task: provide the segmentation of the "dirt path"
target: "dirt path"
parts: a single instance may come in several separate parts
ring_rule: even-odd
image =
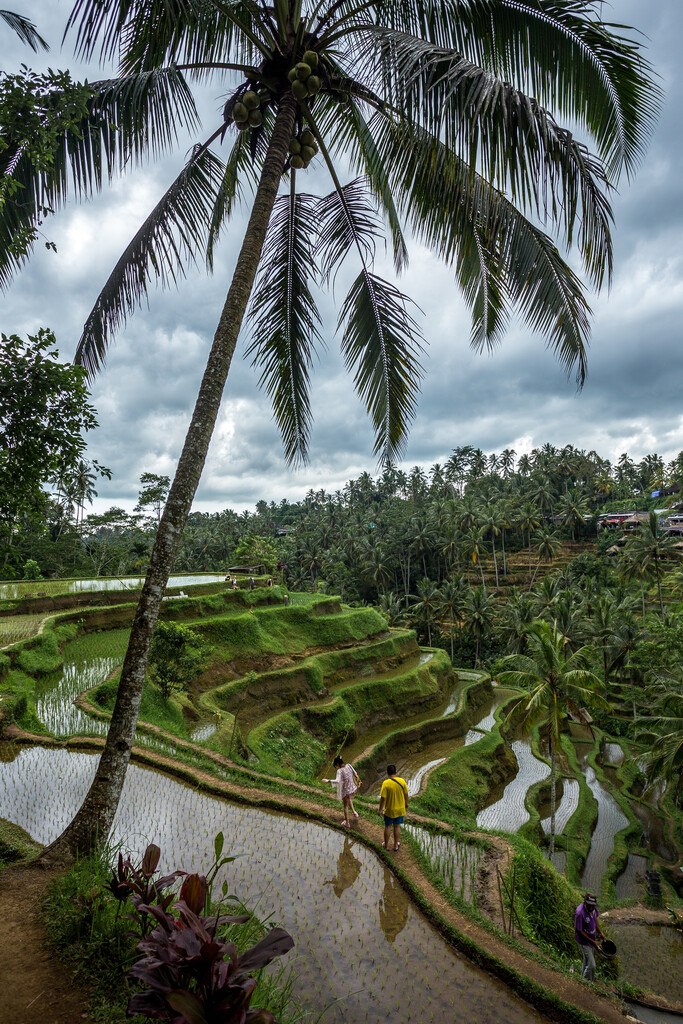
[[[46,934],[38,913],[39,902],[54,874],[49,871],[21,866],[9,866],[0,871],[0,919],[2,930],[2,953],[0,957],[0,1020],[6,1024],[92,1024],[88,1011],[90,993],[73,985],[70,971],[45,949]]]
[[[545,1013],[548,1019],[571,1020],[571,1006],[593,1015],[608,1024],[624,1024],[624,1013],[617,1001],[577,978],[567,977],[554,970],[549,961],[544,964],[532,959],[521,950],[513,948],[451,905],[423,874],[406,846],[397,855],[381,849],[383,832],[380,821],[362,815],[352,830],[385,862],[390,865],[403,885],[420,906],[421,910],[452,945],[461,950],[480,966],[494,974],[524,996],[526,992],[530,1001]],[[320,821],[341,831],[338,811],[316,801],[312,788],[293,782],[289,792],[284,794],[254,787],[245,787],[187,765],[182,765],[170,758],[136,747],[132,758],[138,763],[157,768],[194,785],[200,785],[203,791],[253,806],[259,806]],[[82,749],[102,749],[104,738],[92,737],[58,745]],[[546,989],[552,998],[546,1002],[542,992],[530,993],[528,980]],[[563,1009],[552,1004],[553,995],[570,1005]],[[30,736],[31,741],[53,746],[45,737]],[[416,824],[427,820],[411,814],[411,821]],[[0,914],[5,903],[0,889]],[[31,1017],[16,1023],[34,1024]],[[42,1024],[46,1018],[35,1017]]]

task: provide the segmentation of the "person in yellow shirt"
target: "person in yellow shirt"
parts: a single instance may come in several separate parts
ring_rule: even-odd
[[[388,764],[387,769],[387,779],[383,782],[380,793],[379,814],[383,816],[384,824],[384,840],[381,846],[388,848],[393,828],[394,851],[398,851],[400,847],[400,828],[405,816],[409,802],[408,789],[404,780],[396,775],[396,768],[395,764]]]

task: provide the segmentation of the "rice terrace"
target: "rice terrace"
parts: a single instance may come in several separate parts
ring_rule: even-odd
[[[669,0],[647,12],[633,1],[506,0],[76,0],[68,16],[42,0],[0,12],[5,57],[0,68],[0,285],[5,299],[0,368],[0,1024],[119,1024],[157,1019],[180,1024],[560,1024],[683,1023],[683,442],[678,361],[670,357],[681,318],[675,128],[683,13]],[[232,357],[239,351],[257,372],[250,384]],[[369,416],[360,428],[353,401]]]

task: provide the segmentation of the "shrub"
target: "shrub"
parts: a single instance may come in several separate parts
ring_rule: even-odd
[[[149,669],[154,682],[158,685],[164,699],[168,700],[173,690],[184,689],[192,678],[198,675],[208,654],[203,637],[187,627],[173,621],[165,622],[161,621],[157,625],[150,649]]]

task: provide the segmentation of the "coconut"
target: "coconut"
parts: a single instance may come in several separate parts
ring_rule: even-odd
[[[302,169],[304,166],[304,161],[300,155],[292,155],[290,158],[290,166],[295,169]]]
[[[308,91],[307,87],[305,83],[298,80],[292,83],[292,91],[297,100],[301,100],[306,99],[308,95]]]
[[[301,133],[299,139],[302,145],[309,146],[313,146],[315,143],[315,137],[310,129],[304,129]]]
[[[301,81],[306,81],[312,73],[312,70],[307,63],[299,62],[295,67],[297,78]]]
[[[293,66],[288,73],[288,78],[290,82],[292,82],[298,79],[298,75],[297,68]]]
[[[240,132],[244,132],[250,130],[251,126],[248,120],[239,122],[235,122],[236,126]]]
[[[313,95],[319,91],[321,87],[321,79],[314,75],[311,75],[308,79],[306,83],[309,95]]]
[[[302,60],[313,70],[317,68],[319,61],[318,55],[316,51],[309,50],[304,53]]]
[[[261,125],[263,119],[260,110],[252,110],[249,115],[248,122],[250,126],[255,127]]]
[[[249,110],[256,110],[259,106],[259,98],[256,92],[249,90],[242,96],[242,101],[245,107]]]
[[[236,122],[246,122],[249,114],[249,111],[243,102],[237,102],[233,108],[233,116]]]
[[[294,138],[290,141],[289,148],[289,153],[293,155],[297,155],[301,153],[302,146],[299,140]]]
[[[306,165],[310,162],[316,154],[316,150],[309,146],[305,145],[301,147],[301,155]]]

